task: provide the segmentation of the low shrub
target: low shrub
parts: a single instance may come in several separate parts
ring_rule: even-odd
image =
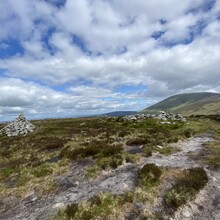
[[[47,151],[59,149],[63,147],[65,142],[65,140],[63,139],[59,139],[61,138],[55,137],[43,136],[42,138],[38,140],[33,140],[35,139],[31,140],[34,142],[34,146],[33,146],[36,150],[37,148],[42,150],[44,151]]]
[[[188,138],[192,136],[193,135],[193,131],[191,129],[187,129],[183,131],[183,134],[186,135],[184,136]]]
[[[32,176],[27,174],[27,173],[20,175],[16,183],[17,188],[18,187],[21,186],[25,186],[32,178]]]
[[[126,143],[126,145],[130,146],[135,145],[143,145],[148,143],[147,139],[145,138],[135,138],[128,140]]]
[[[101,168],[97,165],[93,165],[95,166],[92,166],[86,169],[85,171],[85,175],[90,178],[92,178],[96,177],[101,170],[103,168]]]
[[[128,163],[136,163],[138,161],[139,157],[137,155],[131,154],[125,154],[125,162]]]
[[[79,208],[78,209],[78,204],[74,203],[71,204],[66,207],[65,213],[67,217],[67,219],[72,220],[70,219],[74,219],[75,216]]]
[[[91,146],[78,148],[74,149],[68,153],[68,157],[71,159],[85,158],[91,156],[95,159],[97,158],[101,158],[113,156],[118,154],[121,153],[122,149],[122,147],[120,146],[111,145],[105,144],[106,145],[98,146]]]
[[[162,174],[162,172],[160,168],[154,164],[146,164],[139,170],[137,175],[138,179],[138,184],[144,186],[154,186],[159,181],[160,177]]]
[[[104,170],[108,168],[115,169],[119,166],[122,165],[123,161],[123,157],[120,155],[114,155],[116,156],[102,158],[98,160],[97,164],[100,168]]]
[[[59,149],[63,147],[63,142],[62,141],[58,141],[60,142],[49,143],[45,145],[44,150],[54,150]]]
[[[152,149],[146,147],[145,149],[144,147],[144,151],[143,155],[146,157],[148,157],[152,156]]]
[[[55,219],[60,219],[58,220],[65,219],[71,220],[76,219],[80,220],[103,219],[107,219],[108,217],[112,212],[113,208],[116,208],[117,202],[118,201],[116,197],[117,196],[112,195],[108,194],[110,195],[94,196],[87,201],[78,204],[74,203],[70,205],[69,205],[63,210],[55,216]]]
[[[177,143],[179,139],[177,138],[179,137],[170,137],[169,139],[168,137],[167,143]]]
[[[90,204],[90,206],[97,205],[97,206],[101,205],[102,202],[100,196],[99,195],[95,195],[91,197],[88,201]]]
[[[203,146],[205,146],[205,158],[204,158],[206,163],[212,168],[216,169],[220,168],[220,142],[218,141],[214,142],[211,142],[207,143]],[[220,137],[219,135],[216,135],[216,140],[218,137],[218,136]]]
[[[111,159],[109,164],[110,168],[115,169],[119,166],[122,165],[123,161],[123,159],[121,158],[113,158]]]
[[[10,167],[6,167],[8,168],[4,168],[0,170],[0,180],[4,179],[10,176],[11,175],[19,172],[19,169],[18,168]]]
[[[193,199],[198,191],[202,189],[206,184],[208,182],[208,178],[206,173],[204,169],[202,168],[191,168],[186,171],[186,173],[183,178],[179,179],[173,187],[166,193],[165,198],[166,205],[170,208],[175,210],[179,207],[184,204],[188,201]]]
[[[176,147],[162,147],[164,148],[159,149],[161,148],[158,148],[158,152],[161,154],[166,155],[174,154],[173,153],[181,151],[180,150],[180,149]]]
[[[50,167],[46,165],[41,165],[41,166],[34,168],[32,172],[33,175],[38,178],[43,177],[49,175],[53,173],[53,169]]]
[[[130,132],[123,130],[121,131],[119,131],[118,136],[119,137],[124,137],[130,134]]]
[[[132,192],[125,192],[124,194],[117,196],[119,197],[118,204],[121,206],[127,203],[133,203],[134,201],[134,194],[133,196]]]
[[[206,160],[207,164],[213,168],[218,169],[216,168],[220,168],[220,155],[210,155],[212,156],[208,156],[208,158]]]

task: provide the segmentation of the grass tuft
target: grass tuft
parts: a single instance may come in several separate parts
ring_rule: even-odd
[[[159,181],[160,177],[162,174],[162,172],[160,168],[154,164],[147,164],[143,166],[138,172],[137,179],[138,177],[138,183],[140,186],[149,187],[155,186]]]

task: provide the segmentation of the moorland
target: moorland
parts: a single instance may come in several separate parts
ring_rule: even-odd
[[[170,124],[162,124],[160,120],[153,118],[137,121],[124,121],[119,117],[93,118],[58,119],[37,120],[32,122],[36,127],[35,131],[24,136],[12,137],[0,135],[0,219],[7,219],[134,219],[183,219],[187,216],[191,219],[209,219],[210,208],[219,217],[218,199],[210,196],[220,196],[220,191],[210,191],[213,183],[213,177],[219,181],[220,153],[220,117],[217,115],[207,116],[188,117],[186,122],[176,121]],[[204,197],[194,209],[184,211],[187,204],[195,202],[201,192],[209,194],[211,201]],[[1,123],[0,128],[6,125]],[[217,199],[214,203],[211,199]]]

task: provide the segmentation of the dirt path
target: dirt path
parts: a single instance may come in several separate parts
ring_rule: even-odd
[[[210,135],[205,135],[201,136],[193,137],[186,141],[173,144],[181,149],[181,151],[169,156],[158,156],[156,154],[149,158],[143,158],[139,164],[126,164],[111,172],[103,174],[102,176],[97,179],[89,181],[84,175],[84,169],[92,164],[90,160],[83,163],[75,163],[65,175],[56,177],[55,179],[60,185],[60,189],[56,194],[49,196],[51,197],[38,198],[34,191],[29,194],[26,198],[21,201],[19,201],[15,207],[9,210],[3,210],[0,213],[0,219],[11,220],[32,220],[36,219],[41,220],[46,219],[47,214],[53,214],[60,208],[69,203],[77,202],[77,203],[92,196],[106,191],[118,194],[131,189],[135,186],[136,174],[138,169],[146,163],[154,163],[160,166],[172,167],[176,167],[184,169],[194,167],[201,166],[200,162],[192,160],[188,157],[188,153],[192,151],[195,152],[199,152],[202,148],[202,144],[208,141],[213,141]],[[195,201],[188,204],[176,213],[173,219],[177,220],[186,219],[198,219],[215,220],[220,219],[220,177],[219,172],[215,172],[207,169],[207,172],[210,178],[208,185],[198,194]]]
[[[188,203],[177,211],[172,219],[173,220],[220,220],[220,171],[214,171],[203,165],[200,161],[192,159],[187,154],[191,152],[195,153],[199,153],[199,151],[203,149],[202,144],[210,141],[214,141],[210,133],[205,135],[191,138],[187,141],[182,141],[172,145],[178,147],[182,150],[180,152],[167,156],[163,156],[153,155],[152,157],[144,159],[144,162],[153,163],[159,166],[168,167],[176,167],[184,169],[195,167],[199,167],[203,166],[205,169],[209,177],[209,181],[205,188],[198,193],[195,200]]]
[[[167,156],[155,154],[152,157],[148,158],[144,158],[144,163],[153,163],[159,166],[168,167],[172,167],[185,169],[195,167],[201,166],[201,164],[199,164],[199,162],[189,158],[188,154],[191,152],[196,153],[203,149],[202,144],[209,141],[214,141],[210,134],[205,134],[207,135],[200,136],[196,136],[191,138],[186,141],[180,141],[176,143],[170,144],[170,146],[179,148],[181,150],[178,152]]]

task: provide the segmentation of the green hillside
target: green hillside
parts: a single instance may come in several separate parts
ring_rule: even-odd
[[[206,92],[202,93],[190,93],[175,95],[168,98],[143,110],[142,112],[147,113],[156,113],[161,110],[177,113],[180,113],[187,116],[192,115],[203,115],[220,114],[220,94],[218,93],[209,93]]]

